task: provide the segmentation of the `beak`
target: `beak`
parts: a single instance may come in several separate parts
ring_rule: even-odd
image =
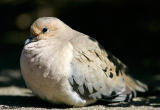
[[[25,44],[26,45],[32,42],[35,42],[36,41],[35,37],[36,38],[35,36],[31,35],[27,38],[29,39],[26,39]]]

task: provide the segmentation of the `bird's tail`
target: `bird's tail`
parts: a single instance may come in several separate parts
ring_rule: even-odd
[[[126,86],[125,92],[124,90],[121,94],[120,94],[114,97],[110,102],[125,101],[129,101],[133,99],[135,96],[136,98],[137,92],[144,92],[148,91],[148,89],[147,85],[146,85],[143,83],[137,80],[136,80],[129,76],[124,74],[124,78]]]
[[[127,75],[124,75],[124,78],[126,82],[127,87],[132,91],[143,92],[149,91],[148,90],[148,89],[147,85],[135,79],[134,79],[131,77]]]

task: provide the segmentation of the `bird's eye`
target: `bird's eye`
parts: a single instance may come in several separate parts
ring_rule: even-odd
[[[49,31],[47,27],[46,27],[42,29],[42,32],[45,33]]]

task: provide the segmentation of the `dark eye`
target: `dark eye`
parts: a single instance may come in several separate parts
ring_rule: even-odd
[[[44,33],[48,31],[48,28],[46,27],[42,29],[43,34]]]

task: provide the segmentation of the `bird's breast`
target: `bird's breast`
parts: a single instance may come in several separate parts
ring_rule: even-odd
[[[22,61],[22,63],[26,63],[24,64],[29,66],[27,66],[29,70],[39,74],[43,74],[44,77],[47,77],[51,72],[50,76],[51,75],[55,73],[55,74],[59,74],[63,73],[68,74],[69,68],[70,70],[70,64],[73,56],[73,48],[71,44],[68,42],[67,44],[66,42],[62,44],[63,43],[55,42],[49,42],[45,44],[44,42],[35,42],[31,44],[25,46],[22,52],[21,60],[25,60],[24,62]]]
[[[63,87],[63,81],[67,80],[68,78],[71,74],[71,70],[70,65],[72,58],[72,54],[73,48],[71,44],[69,43],[65,43],[65,45],[57,41],[58,42],[49,42],[49,44],[44,42],[34,42],[25,46],[22,52],[20,61],[21,67],[21,71],[24,79],[27,85],[35,94],[40,93],[39,96],[44,96],[41,94],[47,94],[44,92],[54,89],[54,92],[59,92],[58,88],[60,88],[61,84]],[[37,91],[41,91],[42,92],[37,92]]]

